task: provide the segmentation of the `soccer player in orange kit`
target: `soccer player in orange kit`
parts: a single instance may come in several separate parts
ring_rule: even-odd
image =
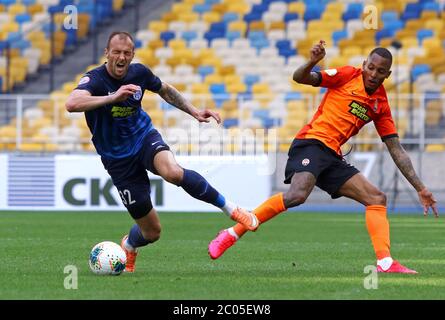
[[[348,66],[316,72],[310,70],[325,57],[324,41],[320,42],[311,48],[309,61],[297,69],[293,75],[294,81],[303,84],[328,88],[312,120],[298,132],[289,150],[284,182],[291,185],[287,192],[275,194],[253,211],[261,224],[289,208],[297,206],[305,202],[315,185],[329,193],[333,199],[344,196],[357,201],[366,207],[366,224],[377,259],[377,271],[389,273],[417,273],[392,258],[390,252],[390,235],[385,194],[372,184],[354,167],[344,160],[341,151],[341,146],[353,136],[367,123],[373,121],[377,131],[398,168],[418,193],[419,198],[426,216],[430,207],[437,218],[438,214],[435,198],[418,177],[406,152],[401,146],[391,113],[383,81],[391,75],[392,55],[386,48],[375,48],[363,63],[362,69]],[[221,231],[209,245],[209,254],[212,259],[217,259],[247,231],[240,223],[232,227]]]

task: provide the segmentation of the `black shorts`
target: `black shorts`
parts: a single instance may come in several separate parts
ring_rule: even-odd
[[[284,183],[289,184],[294,173],[299,172],[310,172],[316,177],[316,186],[330,194],[333,199],[341,196],[336,193],[347,180],[359,172],[355,167],[349,164],[332,150],[316,139],[294,139],[288,153],[288,159],[285,170],[285,178]]]
[[[153,129],[147,136],[142,147],[136,155],[120,159],[113,159],[101,158],[103,164],[118,191],[124,205],[134,219],[138,219],[146,215],[153,208],[150,196],[150,181],[148,177],[147,169],[157,175],[153,162],[155,155],[159,152],[165,150],[170,150],[169,146],[165,143],[157,130]]]

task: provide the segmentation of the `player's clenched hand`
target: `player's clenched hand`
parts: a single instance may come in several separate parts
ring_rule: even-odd
[[[310,55],[311,62],[315,63],[315,64],[322,60],[326,54],[325,47],[324,49],[325,42],[324,40],[320,40],[318,44],[315,45],[311,48]]]
[[[436,218],[437,217],[439,216],[438,211],[436,204],[437,201],[434,198],[432,193],[426,188],[425,188],[418,192],[419,199],[423,206],[424,210],[424,216],[427,216],[430,206]]]
[[[220,114],[211,110],[206,109],[204,110],[199,110],[195,117],[199,122],[206,122],[206,123],[210,122],[209,118],[214,118],[219,125],[221,123],[221,119]]]
[[[127,99],[141,89],[139,88],[141,87],[132,84],[128,84],[120,87],[112,96],[113,102],[121,102],[127,100]]]

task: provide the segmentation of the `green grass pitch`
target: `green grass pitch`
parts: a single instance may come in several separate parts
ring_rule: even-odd
[[[87,299],[202,300],[229,300],[372,299],[445,299],[445,245],[443,238],[445,228],[444,219],[424,218],[421,213],[414,215],[390,215],[392,254],[404,264],[418,271],[419,275],[378,274],[378,289],[364,289],[364,282],[369,273],[364,273],[364,268],[375,263],[373,250],[367,233],[363,214],[315,213],[285,213],[261,226],[257,232],[248,234],[217,261],[212,261],[207,255],[207,245],[220,229],[233,225],[228,218],[218,213],[160,213],[163,229],[160,241],[141,250],[138,258],[136,273],[117,276],[97,276],[90,272],[87,261],[89,253],[94,244],[104,240],[119,241],[132,225],[132,220],[126,212],[0,212],[0,251],[2,255],[0,300],[19,299]],[[77,289],[65,289],[64,280],[69,274],[63,271],[67,265],[77,266],[78,274]]]

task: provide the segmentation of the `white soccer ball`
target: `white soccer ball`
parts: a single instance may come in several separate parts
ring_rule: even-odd
[[[109,241],[104,241],[95,245],[92,249],[90,253],[89,260],[89,266],[93,273],[100,275],[119,275],[125,270],[126,262],[126,255],[123,249],[117,244],[113,242]]]

